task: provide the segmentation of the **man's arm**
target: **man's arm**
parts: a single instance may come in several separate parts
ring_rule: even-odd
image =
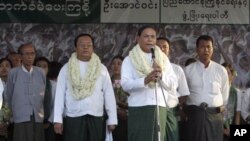
[[[104,79],[103,86],[104,100],[105,109],[107,113],[108,117],[107,122],[108,127],[110,131],[113,130],[114,130],[115,124],[116,126],[118,122],[117,119],[117,113],[116,102],[114,93],[111,80],[110,77],[110,76],[106,68],[105,69],[106,73],[104,74],[106,74]]]
[[[227,105],[229,96],[229,91],[230,87],[229,83],[229,79],[226,69],[223,68],[223,73],[221,74],[222,76],[221,75],[222,81],[222,87],[221,85],[222,91],[221,91],[223,99],[223,104],[224,106]]]
[[[178,80],[175,73],[174,74],[173,68],[169,61],[169,59],[167,59],[166,64],[165,63],[166,67],[165,71],[162,72],[162,78],[159,80],[161,81],[159,81],[163,88],[167,90],[168,91],[176,91],[176,90],[178,86]]]
[[[67,76],[66,78],[67,72],[67,65],[65,65],[61,70],[58,76],[58,80],[57,82],[55,98],[54,107],[54,129],[57,134],[62,134],[63,128],[63,124],[62,126],[63,120],[64,102],[66,90],[67,82]]]
[[[250,103],[250,88],[248,88],[246,92],[246,93],[243,94],[242,102],[241,113],[242,116],[244,120],[249,120],[246,118],[250,117],[250,109],[249,111]]]
[[[123,62],[122,64],[121,73],[121,83],[123,90],[131,94],[130,92],[136,90],[141,89],[146,87],[144,83],[145,79],[145,77],[137,78],[139,76],[134,76],[135,73],[136,75],[136,70],[134,69],[130,59],[127,57],[126,57]]]

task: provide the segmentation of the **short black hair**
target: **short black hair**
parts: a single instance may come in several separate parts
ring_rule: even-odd
[[[170,46],[170,40],[167,38],[163,37],[159,37],[158,36],[157,41],[159,40],[163,40],[166,41]]]
[[[50,61],[49,68],[50,68],[48,72],[48,75],[47,75],[49,79],[56,79],[58,76],[60,71],[63,66],[62,64],[56,61],[52,61],[51,63]]]
[[[20,45],[20,47],[18,49],[18,54],[22,55],[22,52],[23,48],[29,45],[31,45],[34,49],[35,53],[36,51],[36,50],[33,44],[30,42],[31,43],[27,43]]]
[[[80,37],[86,36],[91,38],[92,44],[94,47],[94,39],[90,34],[84,33],[83,34],[79,34],[74,40],[74,44],[76,48],[77,46],[77,42]]]
[[[12,69],[13,67],[13,65],[10,59],[6,58],[2,58],[0,59],[0,63],[1,65],[3,61],[8,61]]]
[[[199,43],[201,40],[210,41],[212,42],[212,46],[214,42],[212,37],[208,35],[202,35],[200,36],[199,37],[196,41],[196,47],[198,47]]]
[[[43,57],[37,57],[39,58],[35,59],[34,64],[36,67],[37,62],[41,61],[45,61],[48,65],[49,67],[50,62],[47,58]]]
[[[14,51],[10,51],[6,56],[6,58],[8,58],[9,59],[11,55],[18,55],[20,54]]]
[[[196,60],[195,58],[188,58],[185,63],[185,66],[189,66],[188,65],[193,63],[197,61]]]
[[[123,61],[124,59],[124,57],[120,55],[117,55],[113,57],[111,62],[112,62],[116,59],[119,59]]]
[[[141,36],[141,34],[145,29],[150,28],[154,30],[156,33],[156,28],[152,25],[145,25],[141,27],[140,27],[138,31],[137,36]]]

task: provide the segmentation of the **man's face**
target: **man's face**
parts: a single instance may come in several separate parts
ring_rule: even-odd
[[[4,77],[8,76],[8,73],[11,68],[11,65],[9,61],[5,60],[1,62],[0,67],[0,77]]]
[[[150,28],[147,28],[143,30],[140,36],[137,36],[137,41],[143,51],[147,53],[150,53],[150,48],[155,46],[156,42],[156,31],[154,29]]]
[[[33,46],[30,44],[26,45],[26,46],[22,48],[22,52],[21,56],[22,58],[22,62],[24,66],[32,66],[34,62],[36,54],[35,55],[35,50]]]
[[[156,45],[159,46],[163,53],[165,53],[168,57],[169,55],[169,46],[168,42],[162,39],[158,39],[160,40],[157,40]]]
[[[21,57],[21,55],[19,54],[13,54],[9,56],[9,58],[11,61],[14,67],[19,66],[20,66],[22,62]]]
[[[196,51],[200,61],[203,62],[209,62],[211,59],[213,52],[213,48],[212,41],[202,40],[200,40],[198,44],[198,48],[197,46]]]
[[[93,52],[93,46],[91,38],[87,36],[81,36],[83,37],[79,37],[77,41],[76,48],[77,58],[82,61],[89,61],[91,58],[91,56]]]

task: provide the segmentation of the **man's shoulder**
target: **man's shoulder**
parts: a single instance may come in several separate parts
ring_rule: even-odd
[[[131,59],[130,56],[126,56],[123,61],[122,64],[130,64],[131,63]]]
[[[42,72],[43,72],[43,69],[41,67],[33,66],[33,71]]]
[[[211,65],[212,63],[212,67],[213,67],[217,70],[215,71],[220,71],[226,73],[227,73],[226,69],[224,68],[226,67],[224,67],[220,64],[216,62],[212,61]]]
[[[101,70],[105,70],[106,72],[107,68],[102,62],[100,68]]]
[[[20,67],[15,67],[11,69],[9,73],[9,75],[14,74],[23,69]]]
[[[198,61],[194,62],[184,67],[184,70],[188,70],[196,67],[197,66],[197,62]]]
[[[171,63],[172,67],[178,69],[178,70],[182,70],[182,67],[180,65],[173,63]]]
[[[184,71],[182,67],[181,66],[177,64],[171,63],[171,65],[173,69],[175,72],[176,73],[182,73]]]

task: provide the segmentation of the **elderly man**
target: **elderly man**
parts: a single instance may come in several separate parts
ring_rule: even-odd
[[[45,74],[43,70],[37,67],[33,66],[34,61],[36,53],[34,46],[30,43],[21,46],[18,50],[22,60],[22,65],[14,68],[10,70],[7,81],[5,95],[6,95],[7,103],[10,107],[13,115],[14,128],[13,139],[15,141],[44,141],[44,130],[43,126],[44,112],[44,99],[46,80]]]

